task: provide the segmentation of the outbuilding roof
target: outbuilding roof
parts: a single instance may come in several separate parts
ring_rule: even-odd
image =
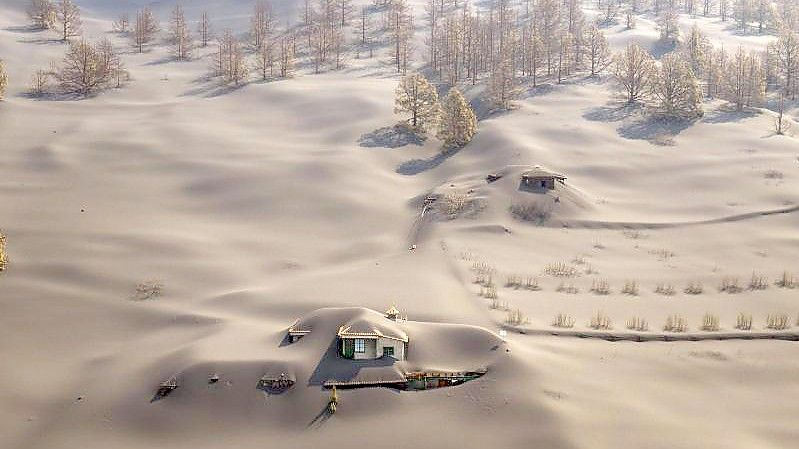
[[[565,180],[567,177],[561,174],[544,169],[539,166],[537,166],[529,170],[522,173],[522,178],[553,178],[561,180]]]

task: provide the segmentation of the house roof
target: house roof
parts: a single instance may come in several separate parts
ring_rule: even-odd
[[[288,329],[289,334],[296,335],[305,335],[310,333],[311,331],[310,327],[303,326],[298,318]]]
[[[567,177],[561,174],[544,169],[539,166],[537,166],[532,169],[522,173],[522,178],[553,178],[563,180]]]
[[[400,314],[400,312],[396,307],[395,305],[392,305],[386,310],[385,315],[387,316],[391,315],[395,315],[396,316]]]
[[[365,316],[353,320],[339,327],[336,335],[340,338],[386,338],[404,342],[408,342],[408,336],[394,321],[388,320],[382,317],[376,318],[369,316]]]

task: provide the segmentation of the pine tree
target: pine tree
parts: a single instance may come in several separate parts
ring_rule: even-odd
[[[469,104],[465,99],[458,89],[453,87],[443,101],[441,108],[441,120],[438,138],[443,141],[446,148],[459,148],[469,143],[476,132],[477,120],[474,112]]]
[[[395,113],[410,113],[411,117],[408,121],[411,127],[415,130],[424,132],[427,128],[435,125],[439,117],[440,109],[437,92],[433,86],[429,83],[425,77],[417,73],[413,73],[402,78],[395,92]]]
[[[31,0],[27,10],[28,17],[35,28],[44,30],[54,28],[56,23],[56,10],[55,6],[51,0]]]
[[[656,69],[654,60],[651,55],[635,43],[629,43],[625,50],[615,55],[613,63],[613,70],[614,78],[621,88],[628,103],[632,103],[642,100],[646,98],[650,90],[652,78],[655,74]]]
[[[79,7],[70,0],[60,0],[56,8],[56,19],[59,24],[63,41],[67,41],[71,37],[77,36],[81,34],[81,29],[82,25]]]
[[[661,59],[653,87],[653,93],[656,100],[655,110],[664,117],[680,119],[694,119],[703,115],[701,90],[697,79],[684,59],[677,53],[670,53]]]
[[[178,3],[173,10],[170,25],[170,39],[173,49],[173,53],[176,59],[181,60],[186,60],[190,58],[193,48],[193,44],[189,28],[187,24],[182,6]]]

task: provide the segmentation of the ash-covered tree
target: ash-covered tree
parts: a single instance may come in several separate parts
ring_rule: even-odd
[[[79,36],[82,31],[82,24],[79,7],[70,0],[59,0],[59,1],[56,7],[56,20],[59,26],[61,36],[63,41],[67,41],[71,37]]]
[[[644,100],[649,93],[652,82],[652,78],[655,74],[656,69],[654,60],[651,55],[636,43],[630,43],[624,50],[614,56],[613,67],[613,75],[623,94],[628,103],[633,103],[639,101]]]
[[[607,40],[601,30],[594,24],[586,28],[584,40],[584,47],[585,55],[588,60],[591,76],[595,76],[607,68],[611,61],[611,55]]]
[[[660,37],[662,41],[675,45],[679,37],[679,33],[678,18],[679,18],[677,0],[666,0],[663,8],[659,13],[657,19],[657,26],[660,32]]]
[[[143,52],[145,46],[153,41],[160,30],[160,27],[151,9],[147,6],[137,12],[136,22],[134,26],[132,39],[135,47],[139,53]]]
[[[702,101],[702,95],[698,80],[683,57],[678,53],[670,53],[662,58],[656,72],[652,90],[655,101],[655,112],[664,117],[678,119],[693,119],[703,116]]]
[[[193,49],[193,43],[189,27],[187,24],[182,6],[177,3],[172,12],[169,30],[169,36],[173,54],[177,60],[186,60],[190,59]]]
[[[280,78],[287,78],[293,76],[295,61],[294,46],[293,42],[296,36],[293,35],[289,36],[282,36],[279,40],[278,44],[279,48],[278,67]]]
[[[28,94],[33,97],[40,97],[44,95],[48,90],[49,86],[49,82],[52,74],[49,70],[39,69],[32,75],[28,88]]]
[[[438,138],[444,142],[445,148],[459,148],[469,143],[476,132],[477,122],[475,114],[471,107],[458,89],[453,87],[444,99],[441,105],[441,111],[440,128],[438,134]]]
[[[697,76],[701,76],[704,72],[707,61],[707,53],[712,50],[711,45],[709,41],[696,24],[694,24],[691,29],[682,46],[681,51],[688,62],[691,68]]]
[[[781,32],[777,41],[769,45],[770,60],[775,65],[774,69],[779,79],[780,86],[786,96],[795,99],[798,90],[797,83],[799,76],[799,39],[796,32],[784,29]]]
[[[0,58],[0,100],[4,99],[6,89],[8,84],[8,75],[6,71],[4,61]]]
[[[55,27],[56,23],[56,8],[54,4],[51,0],[30,0],[30,3],[26,11],[33,27],[40,30],[51,29]]]
[[[212,32],[210,20],[209,15],[207,11],[203,11],[199,22],[197,31],[199,36],[200,46],[204,48],[207,47],[212,37]]]
[[[66,53],[61,65],[55,72],[55,76],[63,93],[88,96],[108,86],[112,79],[118,58],[110,42],[106,40],[94,45],[82,38],[80,41],[72,42]]]
[[[123,34],[128,34],[130,31],[130,18],[128,13],[124,13],[119,16],[119,18],[112,23],[112,31],[116,33]]]
[[[219,41],[217,51],[214,56],[214,71],[217,76],[220,76],[225,84],[233,84],[237,86],[246,81],[248,74],[248,69],[243,51],[242,52],[241,44],[233,35],[231,29],[226,29]]]
[[[267,1],[259,0],[254,7],[253,16],[251,17],[250,36],[250,44],[255,52],[261,52],[264,46],[268,45],[269,36],[272,31],[274,21],[271,4]]]
[[[417,73],[413,73],[403,77],[400,81],[395,91],[395,113],[408,113],[412,116],[408,119],[408,124],[415,130],[423,132],[428,128],[434,126],[439,119],[440,111],[436,89],[429,83],[425,77]]]
[[[275,59],[273,46],[271,41],[268,43],[263,43],[260,50],[256,50],[255,59],[255,69],[263,80],[267,80],[274,75]]]
[[[755,52],[748,52],[740,46],[736,53],[732,56],[723,73],[720,97],[735,105],[738,112],[745,107],[757,106],[762,102],[765,91],[765,75],[762,69],[762,61]]]

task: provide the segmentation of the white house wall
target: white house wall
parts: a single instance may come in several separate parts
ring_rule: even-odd
[[[405,360],[405,352],[404,350],[405,346],[404,342],[391,339],[383,338],[379,338],[377,341],[377,357],[383,357],[383,347],[394,347],[394,357],[398,360]]]

